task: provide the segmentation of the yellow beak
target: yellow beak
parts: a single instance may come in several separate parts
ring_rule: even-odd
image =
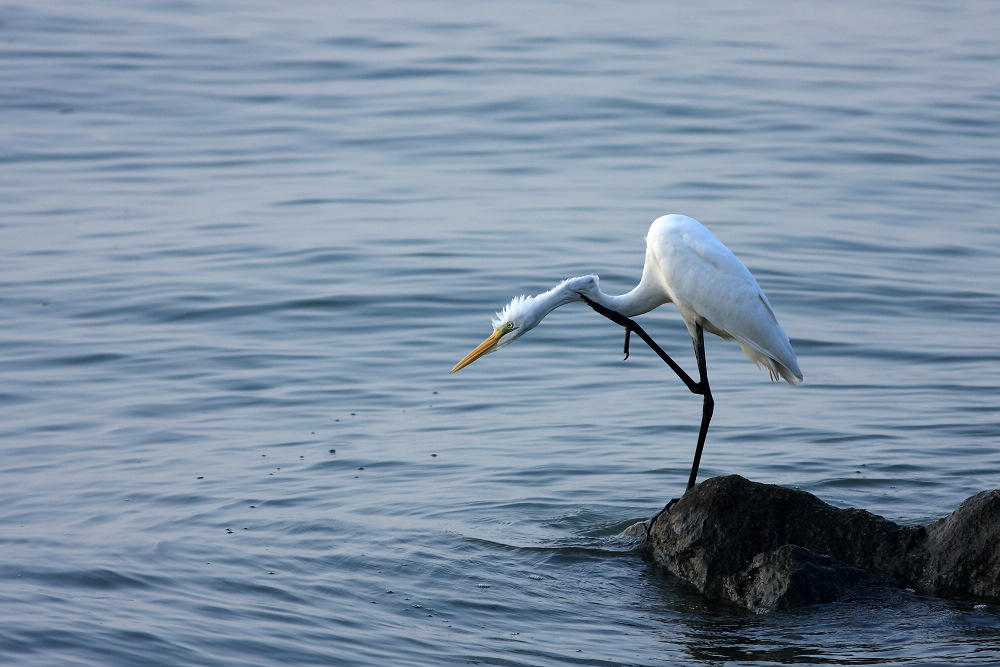
[[[472,351],[456,364],[450,372],[455,373],[484,355],[494,350],[498,342],[505,332],[503,329],[498,329]]]

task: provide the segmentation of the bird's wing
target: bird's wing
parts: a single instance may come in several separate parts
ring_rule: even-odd
[[[796,376],[801,376],[796,359],[787,336],[777,321],[768,299],[751,273],[733,253],[703,226],[697,225],[675,225],[654,244],[666,288],[689,328],[698,322],[708,331],[724,338],[737,340],[751,359],[760,364],[771,367],[751,351],[755,351],[779,362]]]

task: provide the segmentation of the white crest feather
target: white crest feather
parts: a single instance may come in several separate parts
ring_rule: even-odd
[[[522,295],[513,298],[502,310],[496,313],[492,320],[492,325],[495,330],[510,320],[514,312],[518,310],[529,300],[533,298],[527,295]]]

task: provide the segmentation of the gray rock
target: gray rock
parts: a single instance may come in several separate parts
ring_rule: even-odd
[[[714,600],[728,600],[760,613],[783,606],[835,600],[861,584],[907,586],[924,593],[992,598],[1000,596],[1000,491],[985,492],[966,501],[952,515],[928,526],[901,526],[864,510],[836,508],[803,491],[751,482],[737,475],[710,479],[690,490],[653,525],[648,546],[655,561]]]
[[[766,613],[777,608],[804,604],[835,601],[856,588],[859,584],[878,585],[882,581],[862,570],[846,566],[832,558],[814,553],[802,547],[789,544],[776,549],[756,555],[745,569],[723,578],[723,590],[727,598],[757,613]]]
[[[964,501],[952,514],[927,526],[926,558],[915,578],[915,588],[939,595],[985,599],[1000,599],[1000,489],[982,492]]]

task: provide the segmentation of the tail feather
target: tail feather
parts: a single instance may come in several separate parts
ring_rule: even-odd
[[[766,353],[742,341],[738,341],[746,356],[758,366],[768,370],[771,380],[774,381],[784,380],[794,387],[803,377],[798,367],[796,360],[792,359],[791,363],[791,367],[774,358]]]

